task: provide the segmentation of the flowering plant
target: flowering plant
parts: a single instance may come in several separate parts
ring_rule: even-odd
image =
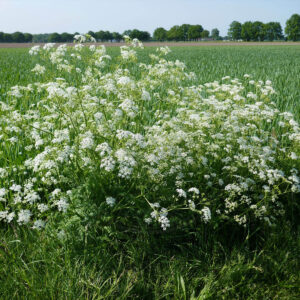
[[[223,80],[194,86],[195,74],[187,72],[184,62],[167,60],[168,47],[160,47],[156,53],[150,55],[151,63],[138,63],[137,52],[144,46],[138,41],[126,37],[128,45],[122,46],[119,58],[113,58],[106,53],[105,47],[85,46],[80,43],[71,47],[48,44],[43,47],[35,46],[28,52],[39,60],[33,71],[40,80],[26,86],[13,86],[5,102],[0,102],[1,117],[0,124],[1,131],[0,200],[0,220],[10,223],[27,224],[36,229],[41,229],[57,214],[86,217],[94,210],[100,210],[103,220],[112,214],[138,218],[147,226],[158,223],[164,231],[172,225],[172,216],[188,217],[193,214],[200,222],[220,224],[226,220],[245,227],[252,219],[274,225],[276,217],[285,213],[284,196],[300,192],[299,163],[300,151],[300,127],[289,112],[280,112],[272,101],[272,96],[275,92],[270,81],[255,81],[247,74],[240,80],[224,76]],[[83,42],[84,38],[78,37],[78,42]]]

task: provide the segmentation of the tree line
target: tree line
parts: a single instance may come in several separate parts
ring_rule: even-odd
[[[282,28],[280,22],[275,22],[263,23],[259,21],[252,22],[248,21],[242,24],[238,21],[234,21],[230,24],[228,32],[228,37],[233,40],[254,41],[263,41],[267,40],[269,41],[280,40],[285,39],[295,41],[300,41],[300,15],[294,14],[286,21],[286,25],[285,30],[286,37],[284,37]]]
[[[125,34],[132,38],[136,38],[142,41],[147,41],[151,40],[160,41],[194,41],[206,39],[220,40],[224,39],[228,40],[259,41],[289,40],[300,41],[300,15],[294,14],[286,21],[285,33],[284,37],[283,30],[279,22],[271,22],[265,23],[258,21],[253,22],[249,21],[242,23],[234,21],[230,24],[227,37],[221,37],[217,28],[212,29],[211,32],[205,29],[200,25],[182,24],[181,26],[176,25],[167,30],[165,28],[161,27],[155,29],[152,38],[149,32],[136,29],[123,31],[123,35],[117,32],[104,31],[102,30],[95,32],[89,30],[88,34],[95,38],[99,42],[115,41],[117,42],[122,41]],[[77,32],[73,34],[67,33],[35,34],[16,32],[11,34],[2,32],[0,32],[0,42],[4,42],[8,43],[12,42],[17,43],[32,43],[61,42],[72,42],[74,35],[80,34]]]
[[[9,43],[38,43],[57,42],[55,43],[64,42],[73,42],[74,36],[79,34],[77,31],[73,34],[64,32],[60,34],[55,32],[56,33],[44,34],[31,34],[27,33],[17,32],[11,34],[2,32],[0,32],[0,42]],[[151,39],[150,33],[146,31],[141,31],[137,29],[127,30],[122,34],[115,32],[103,31],[101,30],[97,32],[89,31],[88,34],[95,38],[97,41],[102,42],[114,41],[118,42],[122,40],[124,35],[128,35],[132,38],[137,38],[142,41],[147,41]]]
[[[300,39],[300,15],[294,13],[286,22],[285,32],[286,36],[284,36],[280,22],[271,22],[265,23],[258,21],[253,22],[251,21],[244,22],[243,24],[237,21],[234,21],[229,25],[228,36],[222,38],[219,34],[219,30],[215,27],[209,34],[209,31],[204,29],[201,25],[196,25],[184,24],[180,26],[176,25],[167,30],[161,27],[154,30],[153,39],[159,41],[192,41],[210,38],[214,40],[220,40],[224,39],[229,40],[258,41],[288,40],[299,41]]]

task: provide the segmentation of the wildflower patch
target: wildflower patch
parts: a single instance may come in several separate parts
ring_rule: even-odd
[[[147,64],[139,62],[137,52],[143,50],[140,41],[128,39],[128,46],[121,46],[119,57],[112,59],[106,52],[105,47],[86,46],[80,43],[74,47],[47,45],[43,47],[35,46],[28,52],[38,61],[32,70],[36,75],[37,81],[27,86],[14,86],[5,100],[0,103],[1,152],[0,165],[0,220],[9,223],[13,222],[40,230],[59,215],[64,219],[77,214],[82,206],[96,204],[104,217],[129,210],[128,218],[139,218],[146,227],[157,224],[165,231],[180,217],[189,219],[192,214],[201,222],[220,224],[225,221],[245,226],[253,221],[264,222],[272,226],[276,221],[276,217],[285,214],[285,198],[300,192],[300,128],[290,112],[280,112],[272,101],[272,96],[275,92],[270,81],[256,81],[247,74],[241,79],[226,77],[219,81],[194,86],[195,74],[187,71],[183,62],[167,60],[170,48],[162,47],[150,55],[151,63]],[[93,186],[92,190],[83,197],[82,192],[86,186]],[[85,42],[88,37],[77,36],[78,42]]]

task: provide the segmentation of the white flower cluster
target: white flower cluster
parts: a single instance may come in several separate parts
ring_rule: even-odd
[[[42,229],[49,213],[73,213],[70,195],[87,182],[103,191],[103,201],[109,206],[115,206],[116,199],[104,194],[114,186],[124,191],[117,199],[129,194],[136,200],[126,204],[142,210],[146,223],[158,222],[164,231],[169,227],[173,212],[176,208],[187,213],[196,213],[204,223],[228,219],[244,227],[252,219],[273,224],[277,216],[285,213],[284,197],[300,191],[300,126],[291,113],[279,111],[271,100],[274,92],[270,81],[256,81],[246,74],[242,82],[226,76],[222,80],[195,86],[192,81],[196,75],[188,72],[181,61],[168,61],[164,56],[171,50],[165,47],[150,55],[151,63],[137,63],[137,47],[143,46],[134,39],[128,46],[121,47],[120,56],[114,59],[107,55],[104,47],[86,47],[82,45],[74,47],[47,45],[42,48],[35,45],[30,51],[39,62],[34,69],[41,77],[46,76],[48,66],[53,71],[53,79],[49,82],[36,82],[24,87],[18,86],[12,87],[5,101],[0,102],[1,117],[0,122],[2,158],[0,168],[0,220],[22,224],[30,224],[32,228]],[[77,40],[84,43],[86,36],[78,36]]]

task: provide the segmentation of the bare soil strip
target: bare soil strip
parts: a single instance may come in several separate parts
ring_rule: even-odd
[[[167,46],[171,47],[178,46],[208,46],[267,46],[274,45],[287,46],[295,45],[300,46],[300,42],[212,42],[207,42],[146,42],[143,44],[147,47],[152,46],[156,47],[161,46]],[[45,43],[0,43],[0,48],[28,48],[34,46],[39,45],[43,46]],[[104,45],[108,47],[117,47],[124,46],[126,43],[110,42],[105,42],[103,43],[88,43],[88,45]],[[72,43],[66,43],[70,46],[75,45]],[[58,46],[65,43],[57,43]]]

